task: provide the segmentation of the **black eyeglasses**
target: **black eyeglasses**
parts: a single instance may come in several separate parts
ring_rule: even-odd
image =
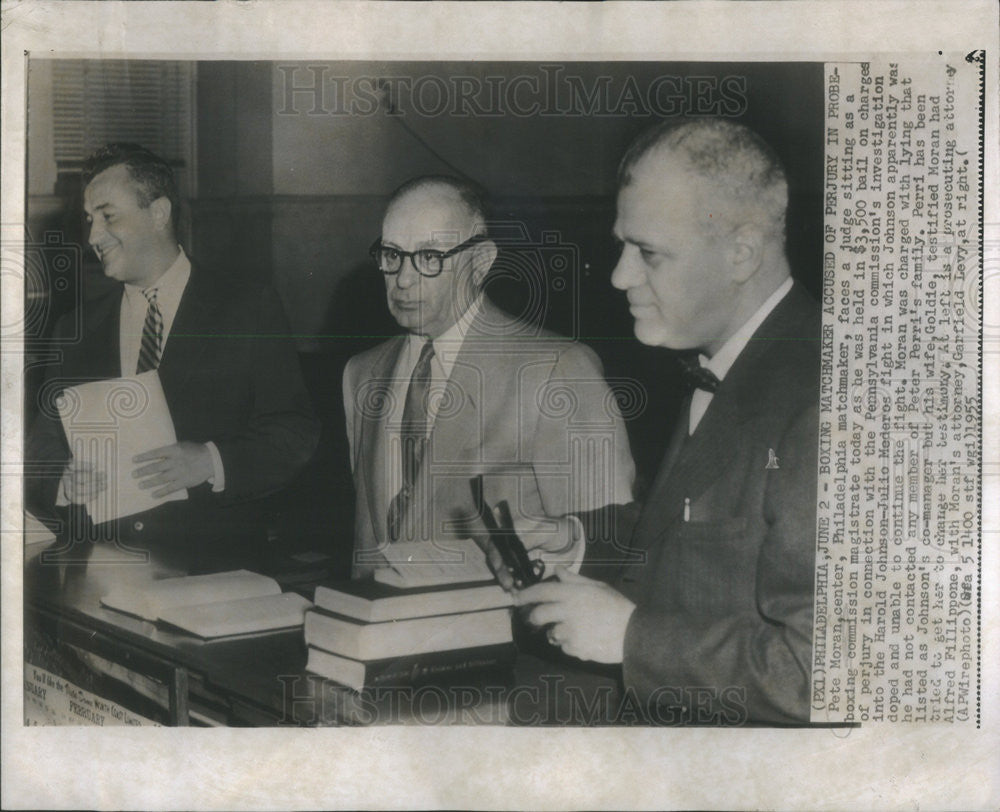
[[[370,246],[369,253],[381,272],[386,275],[395,275],[401,271],[404,260],[409,257],[415,270],[421,275],[427,277],[437,277],[443,270],[445,260],[476,244],[488,239],[487,234],[478,234],[446,251],[440,251],[432,249],[425,249],[409,252],[390,246],[383,245],[380,237]]]

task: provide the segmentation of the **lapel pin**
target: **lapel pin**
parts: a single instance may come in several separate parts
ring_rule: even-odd
[[[768,460],[765,466],[765,469],[779,469],[778,459],[773,448],[768,448]]]

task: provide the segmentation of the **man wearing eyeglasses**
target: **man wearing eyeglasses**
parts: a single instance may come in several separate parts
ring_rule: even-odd
[[[558,525],[545,519],[630,501],[634,470],[624,426],[594,353],[584,346],[543,331],[500,310],[482,293],[485,279],[498,253],[497,245],[488,237],[484,195],[473,183],[452,177],[428,176],[410,180],[392,194],[371,255],[384,277],[388,308],[405,333],[351,359],[344,372],[345,413],[356,492],[354,577],[359,577],[385,564],[389,545],[403,541],[430,542],[467,534],[468,522],[475,513],[468,478],[482,473],[484,498],[492,505],[506,499],[520,533],[545,533]],[[549,550],[563,547],[575,556],[578,528],[562,522],[566,538],[545,544]]]

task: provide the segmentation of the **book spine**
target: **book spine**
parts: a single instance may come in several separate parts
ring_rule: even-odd
[[[466,649],[425,654],[414,656],[356,663],[364,672],[364,688],[391,687],[420,684],[461,674],[472,673],[493,668],[510,667],[516,658],[516,649],[511,643]],[[325,674],[316,669],[320,676],[336,679],[336,674]],[[310,657],[310,670],[314,670],[317,658]]]
[[[313,599],[316,606],[330,613],[369,623],[481,611],[511,605],[512,600],[498,584],[466,583],[420,589],[394,589],[381,584],[366,582],[351,582],[338,589],[331,585],[318,585],[315,589]]]
[[[372,601],[365,600],[330,589],[319,586],[314,590],[313,601],[315,608],[321,610],[326,613],[364,623],[377,622],[373,616],[374,609]]]
[[[407,658],[409,662],[393,664],[369,664],[366,669],[365,686],[370,687],[417,684],[444,677],[465,673],[470,673],[512,664],[514,660],[515,650],[513,646],[502,646],[444,652],[454,656],[447,657],[440,655],[428,654],[413,658]]]
[[[374,623],[364,623],[315,607],[305,612],[304,637],[307,644],[354,659],[371,662],[392,657],[405,657],[444,651],[453,651],[506,643],[512,640],[509,609],[505,607],[480,611]]]
[[[307,644],[328,651],[334,652],[338,649],[343,649],[347,651],[356,650],[359,644],[360,630],[360,624],[355,620],[336,615],[327,611],[315,607],[305,612],[304,627],[304,639]]]

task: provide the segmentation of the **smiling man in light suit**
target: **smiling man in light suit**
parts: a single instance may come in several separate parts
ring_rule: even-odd
[[[783,247],[788,191],[784,171],[769,146],[746,127],[732,121],[704,119],[654,127],[633,144],[621,162],[615,233],[624,246],[611,283],[627,294],[639,341],[680,351],[691,388],[666,456],[631,531],[623,520],[619,542],[629,548],[633,561],[601,581],[564,571],[558,580],[523,589],[516,600],[530,608],[530,622],[548,628],[548,639],[579,659],[622,665],[621,678],[656,723],[808,723],[816,519],[820,315],[818,306],[792,278]],[[588,561],[602,545],[588,545]]]
[[[388,308],[405,333],[352,358],[345,369],[343,385],[347,430],[356,490],[355,577],[384,565],[390,544],[400,541],[437,541],[460,534],[475,511],[468,478],[483,473],[485,500],[494,505],[506,499],[521,533],[544,535],[554,524],[548,519],[631,501],[634,470],[623,422],[594,353],[583,345],[541,330],[498,309],[483,293],[484,282],[499,250],[487,233],[484,195],[473,183],[452,177],[428,176],[409,181],[392,194],[372,256],[385,279]],[[579,528],[568,527],[558,539],[550,535],[547,547],[571,550]]]

